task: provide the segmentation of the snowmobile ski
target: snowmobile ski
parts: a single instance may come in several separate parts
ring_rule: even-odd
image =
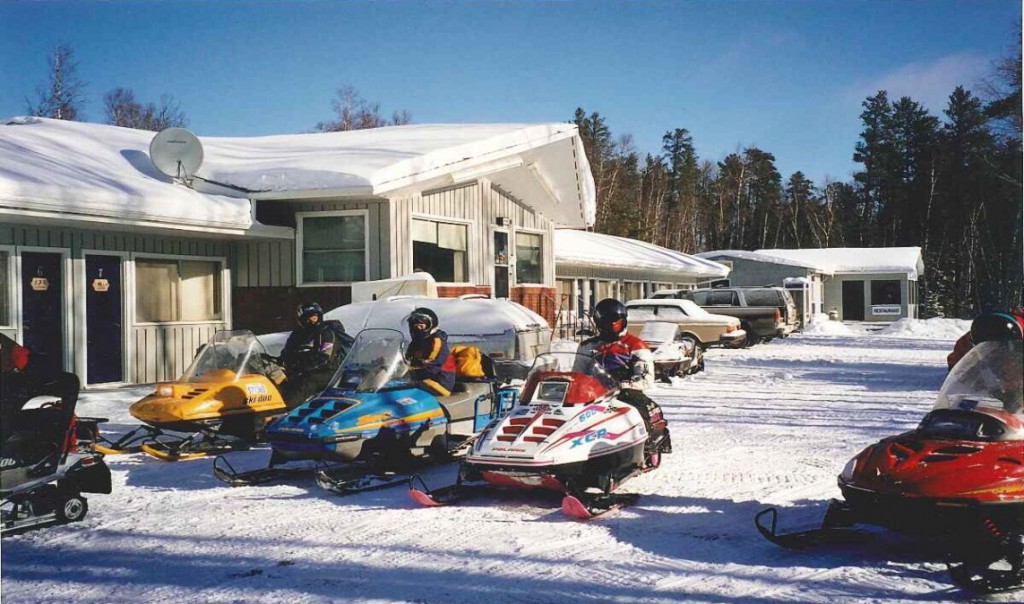
[[[813,529],[807,529],[783,534],[777,533],[777,509],[773,507],[764,509],[755,516],[754,523],[757,529],[763,537],[781,547],[793,550],[805,550],[824,545],[861,543],[871,540],[872,536],[868,533],[854,529],[835,518],[838,514],[836,505],[840,503],[833,499],[821,527]],[[770,517],[767,526],[762,519],[766,516]]]
[[[117,455],[137,453],[142,451],[142,445],[148,440],[153,439],[163,433],[159,430],[147,425],[142,425],[119,437],[115,440],[111,440],[102,436],[98,437],[94,445],[96,451],[105,455]]]
[[[214,476],[233,487],[248,486],[255,486],[313,474],[317,468],[311,467],[278,467],[273,464],[273,459],[270,466],[242,472],[237,471],[224,455],[219,455],[214,459],[213,468]]]
[[[562,499],[561,510],[568,516],[576,519],[585,520],[593,519],[635,503],[640,498],[640,494],[621,494],[617,493],[601,494],[592,494],[583,493],[576,495],[568,494]]]
[[[491,488],[487,483],[472,483],[462,482],[461,475],[455,484],[432,490],[427,487],[425,483],[419,475],[413,475],[408,478],[409,495],[415,502],[427,507],[436,507],[456,504],[478,495]]]
[[[160,460],[172,462],[216,455],[231,451],[240,451],[249,449],[249,443],[237,438],[201,431],[186,437],[179,437],[167,435],[163,439],[159,437],[144,443],[140,446],[141,451]]]
[[[340,495],[348,495],[368,491],[386,488],[407,482],[410,474],[390,471],[375,472],[366,467],[352,467],[345,465],[329,468],[321,469],[316,472],[316,479],[319,486]]]
[[[1005,559],[998,560],[988,564],[977,564],[965,562],[951,562],[947,564],[950,577],[955,584],[964,589],[979,594],[992,594],[1015,590],[1024,587],[1024,569],[1018,556],[1015,564]],[[998,568],[997,564],[1006,568]]]

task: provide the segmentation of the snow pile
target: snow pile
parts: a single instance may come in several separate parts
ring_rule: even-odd
[[[803,334],[816,335],[841,336],[847,336],[856,335],[860,332],[855,331],[845,324],[839,321],[830,320],[826,314],[819,313],[812,316],[810,321],[803,329]]]
[[[905,318],[894,322],[889,326],[879,332],[887,336],[939,340],[956,340],[969,331],[971,324],[970,320],[940,318],[923,319],[925,320]]]

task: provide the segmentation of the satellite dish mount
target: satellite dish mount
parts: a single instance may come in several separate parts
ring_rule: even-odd
[[[191,187],[197,171],[201,165],[204,157],[201,143],[197,137],[187,129],[174,127],[165,129],[156,134],[151,142],[149,152],[151,160],[156,168],[161,172]]]

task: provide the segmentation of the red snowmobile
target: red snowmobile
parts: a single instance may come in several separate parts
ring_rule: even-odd
[[[883,439],[849,461],[837,480],[845,501],[832,500],[820,529],[784,534],[776,533],[777,509],[764,509],[755,518],[755,524],[763,536],[781,546],[800,550],[821,543],[848,541],[858,535],[851,527],[859,523],[873,524],[911,534],[940,537],[948,548],[952,580],[967,589],[985,594],[1024,587],[1024,372],[1024,345],[1020,339],[979,343],[960,360],[945,380],[934,407],[915,430]]]

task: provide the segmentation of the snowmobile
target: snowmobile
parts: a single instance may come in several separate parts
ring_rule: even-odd
[[[659,466],[662,454],[672,452],[664,417],[651,416],[651,433],[637,408],[616,399],[620,385],[591,357],[570,352],[553,352],[538,356],[527,378],[520,401],[510,414],[487,427],[463,461],[455,484],[430,491],[418,476],[410,480],[410,496],[420,504],[430,506],[450,504],[497,487],[552,490],[563,493],[562,511],[573,517],[590,518],[632,502],[637,496],[615,494],[616,487],[631,477]]]
[[[266,352],[257,338],[249,330],[217,331],[209,342],[199,350],[194,360],[178,380],[171,383],[157,383],[154,392],[130,406],[129,413],[145,424],[115,440],[106,440],[96,447],[100,451],[109,454],[143,451],[162,460],[172,461],[197,457],[238,449],[247,449],[255,442],[268,421],[287,412],[287,406],[277,387],[284,379],[284,372]],[[166,431],[186,434],[171,434]]]
[[[703,348],[692,338],[688,337],[676,338],[680,328],[676,323],[657,321],[651,321],[644,324],[638,336],[648,344],[652,349],[655,372],[655,378],[662,382],[671,383],[671,377],[684,377],[704,370]]]
[[[844,501],[832,500],[821,528],[780,535],[776,530],[777,511],[773,508],[760,511],[754,522],[763,536],[783,547],[801,549],[820,543],[849,540],[857,534],[851,527],[860,523],[873,524],[907,533],[940,538],[950,550],[950,572],[954,582],[970,590],[985,593],[1020,588],[1024,583],[1024,349],[1021,341],[987,341],[976,346],[961,359],[946,378],[935,405],[915,430],[883,439],[851,459],[837,479]]]
[[[7,381],[0,402],[5,408],[3,434],[0,451],[0,532],[6,534],[44,525],[81,521],[89,509],[83,492],[109,494],[111,490],[111,477],[102,455],[93,449],[99,418],[78,418],[75,414],[76,395],[63,397],[60,401],[48,402],[36,408],[23,408],[29,401],[35,398],[35,392],[21,392],[9,382],[16,382],[22,376],[5,372],[1,379]]]
[[[273,449],[269,467],[239,473],[223,455],[214,461],[214,475],[233,486],[254,485],[309,472],[308,464],[294,464],[289,462],[313,462],[318,485],[341,494],[391,486],[407,480],[406,469],[425,461],[449,461],[463,454],[480,430],[515,404],[516,389],[498,386],[490,360],[473,347],[452,347],[456,359],[477,358],[471,371],[463,361],[451,395],[438,397],[415,384],[404,356],[405,339],[401,331],[374,328],[361,331],[338,371],[322,393],[266,427],[266,438]]]

